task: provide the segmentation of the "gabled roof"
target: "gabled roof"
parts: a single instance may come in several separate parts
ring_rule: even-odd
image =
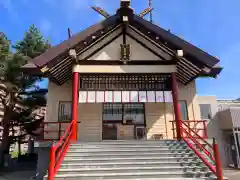
[[[163,50],[173,58],[176,58],[176,50],[184,50],[184,57],[177,60],[177,76],[178,80],[185,84],[200,76],[216,77],[221,71],[222,67],[215,67],[215,65],[219,63],[219,60],[193,45],[187,42],[181,38],[164,29],[133,14],[131,16],[131,10],[127,9],[131,17],[127,26],[127,28],[136,32],[137,36],[141,36],[156,44],[159,48],[159,50]],[[120,28],[124,27],[123,23],[121,19],[122,12],[120,7],[116,14],[80,32],[69,39],[56,46],[51,48],[41,55],[32,60],[32,63],[36,65],[43,73],[47,74],[49,78],[57,83],[61,84],[70,78],[72,62],[70,62],[70,58],[68,52],[70,48],[75,48],[78,55],[79,55],[106,36]],[[65,74],[58,75],[63,70]],[[125,31],[120,32],[125,34],[129,31]],[[67,68],[69,68],[69,72],[65,72]],[[122,10],[126,12],[126,9]]]
[[[117,24],[116,19],[117,21],[117,17],[118,16],[114,15],[105,20],[102,21],[74,35],[69,39],[64,41],[60,44],[49,49],[44,53],[32,60],[34,61],[31,61],[39,67],[42,67],[46,65],[50,62],[55,60],[58,57],[65,53],[68,53],[69,48],[73,48],[77,46],[79,47],[77,48],[83,48],[87,46],[88,45],[82,44],[84,41],[88,41],[88,38],[92,36],[93,34],[97,37],[96,38],[101,36],[105,33],[101,33],[101,32],[105,32],[112,27],[112,26]],[[90,43],[89,41],[88,44]],[[79,46],[82,45],[81,47]]]
[[[150,32],[155,34],[155,36],[159,36],[161,39],[161,41],[163,41],[167,42],[168,46],[169,47],[173,49],[182,49],[185,53],[185,57],[186,55],[186,54],[190,56],[196,60],[205,64],[209,67],[212,67],[219,62],[219,58],[218,60],[217,58],[212,56],[206,52],[188,42],[181,38],[162,28],[146,20],[135,15],[134,18],[133,26],[140,28],[145,28],[149,30]]]

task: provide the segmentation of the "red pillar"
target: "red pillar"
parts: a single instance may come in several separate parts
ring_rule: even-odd
[[[78,136],[78,105],[79,101],[78,103],[79,89],[79,73],[77,72],[73,72],[72,85],[72,113],[73,129],[72,127],[73,132],[72,136],[72,140],[76,141]]]
[[[180,107],[178,93],[178,88],[176,76],[176,72],[173,72],[172,75],[172,94],[173,102],[175,117],[176,125],[177,139],[181,140],[181,130],[180,125],[181,127],[181,120],[180,122],[181,118]]]
[[[48,172],[48,180],[54,180],[55,172],[56,158],[55,160],[56,147],[53,145],[52,144],[50,151],[50,160]]]
[[[216,142],[215,138],[213,138],[213,148],[215,161],[216,171],[216,175],[218,179],[216,180],[223,180],[223,173],[221,160],[220,155],[218,144]]]

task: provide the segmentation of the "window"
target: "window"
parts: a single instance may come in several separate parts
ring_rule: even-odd
[[[211,109],[211,105],[209,104],[199,104],[200,110],[201,119],[204,119],[202,120],[207,119],[211,119],[212,115]]]
[[[63,102],[59,102],[59,108],[58,117],[58,121],[62,122],[63,121],[71,121],[72,117],[72,104],[71,102],[61,101]]]
[[[122,104],[116,104],[106,103],[108,104],[104,104],[103,111],[103,120],[106,121],[122,121],[123,112],[121,111],[123,111],[122,108],[123,110]]]
[[[103,109],[103,120],[106,121],[115,121],[113,120],[120,121],[127,120],[127,121],[131,120],[134,124],[140,124],[140,125],[144,124],[144,115],[145,111],[144,108],[144,104],[135,103],[137,104],[131,103],[105,103]]]
[[[128,104],[123,104],[124,113],[123,120],[132,120],[134,124],[144,124],[144,105],[142,104],[131,104],[133,103],[129,104],[127,103]]]
[[[188,117],[187,102],[185,101],[179,101],[180,105],[181,119],[184,120],[188,120],[189,118]]]

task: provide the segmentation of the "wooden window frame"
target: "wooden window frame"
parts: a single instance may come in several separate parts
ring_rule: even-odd
[[[179,100],[180,107],[181,119],[184,120],[189,120],[189,115],[188,108],[188,104],[186,100]],[[186,116],[188,117],[184,118],[182,117],[183,115],[182,116],[181,106],[183,102],[185,104],[186,112]]]
[[[104,123],[118,123],[124,125],[129,125],[142,126],[146,126],[146,118],[145,107],[145,103],[137,103],[134,102],[130,103],[103,103],[102,118],[102,119]],[[137,104],[142,105],[143,109],[143,113],[142,111],[144,118],[143,116],[144,120],[143,124],[126,123],[124,123],[124,116],[125,114],[124,109],[124,105],[131,105],[133,104]],[[121,104],[122,108],[121,107],[122,111],[122,116],[121,120],[104,120],[104,110],[105,112],[104,106],[107,104],[112,105],[117,104]]]
[[[70,122],[72,119],[72,101],[59,101],[58,106],[58,122]],[[62,117],[61,114],[60,110],[61,104],[71,104],[70,114],[71,113],[69,116],[70,117],[69,120],[62,120],[64,119],[60,117]]]
[[[212,109],[211,104],[203,103],[204,104],[199,104],[200,112],[200,116],[202,120],[207,120],[211,119],[213,115],[212,114]],[[211,112],[208,112],[208,116],[207,114],[208,118],[203,118],[202,116],[201,105],[208,105],[209,107],[209,111]]]

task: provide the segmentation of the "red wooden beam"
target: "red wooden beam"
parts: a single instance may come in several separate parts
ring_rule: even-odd
[[[180,129],[181,123],[180,106],[179,104],[178,89],[177,83],[176,72],[173,72],[172,75],[172,95],[173,101],[174,111],[176,124],[177,138],[178,140],[182,139],[181,134],[181,127]]]

